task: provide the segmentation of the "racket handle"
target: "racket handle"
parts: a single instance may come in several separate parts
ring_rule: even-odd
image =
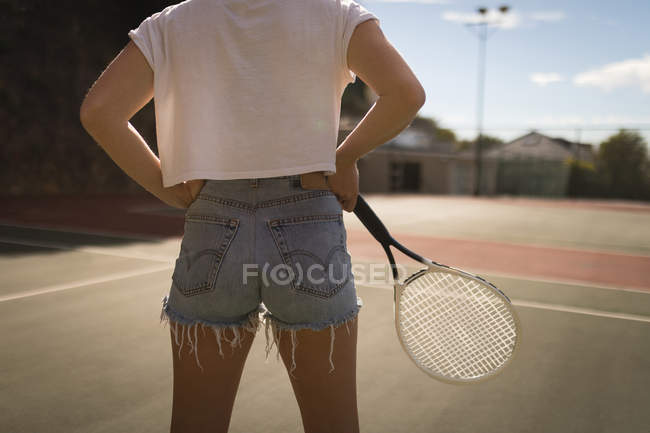
[[[358,193],[356,205],[353,211],[357,217],[363,224],[378,242],[380,242],[386,250],[393,240],[387,229],[362,196]]]

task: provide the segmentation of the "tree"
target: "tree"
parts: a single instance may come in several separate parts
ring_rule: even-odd
[[[355,81],[347,86],[343,94],[341,102],[341,116],[363,117],[373,104],[372,99],[372,90],[362,81],[360,77],[357,77]]]
[[[603,183],[603,178],[599,174],[594,164],[573,158],[569,158],[565,161],[569,169],[569,177],[567,189],[567,195],[570,197],[606,197],[606,187]]]
[[[423,117],[418,115],[411,122],[410,126],[429,133],[438,141],[443,142],[449,142],[456,143],[456,136],[453,130],[445,128],[440,127],[437,121],[430,117]]]
[[[608,192],[611,197],[638,199],[650,199],[650,164],[648,157],[647,145],[641,135],[635,131],[620,129],[618,133],[610,137],[599,145],[597,169],[605,184]]]
[[[504,141],[497,137],[483,134],[481,138],[482,149],[483,151],[491,149],[499,145],[504,143]],[[472,140],[463,140],[457,143],[457,150],[461,151],[466,150],[474,149],[475,147],[476,139]]]
[[[438,128],[435,133],[435,137],[438,141],[445,142],[449,142],[456,143],[457,139],[455,134],[453,130],[445,128]]]

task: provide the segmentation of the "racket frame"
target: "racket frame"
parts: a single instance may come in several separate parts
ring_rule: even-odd
[[[521,335],[522,331],[520,319],[509,298],[499,289],[494,285],[481,277],[431,260],[412,251],[393,238],[384,225],[360,194],[358,193],[356,205],[353,212],[376,240],[382,245],[391,266],[394,284],[394,301],[393,305],[394,315],[394,325],[402,348],[412,362],[421,370],[430,376],[445,383],[460,385],[481,382],[489,379],[499,374],[512,362],[519,350],[521,343]],[[399,303],[403,292],[407,285],[416,279],[427,273],[436,271],[454,274],[473,280],[485,286],[504,301],[504,305],[512,315],[516,331],[516,338],[512,353],[506,362],[489,373],[476,378],[466,379],[451,378],[446,376],[436,374],[429,369],[421,365],[404,343],[404,338],[399,325]],[[402,282],[399,281],[398,269],[393,255],[390,246],[394,247],[411,258],[427,266],[427,268],[419,270],[408,277]]]
[[[456,385],[471,384],[485,381],[498,375],[513,361],[520,349],[522,336],[520,319],[513,306],[510,300],[504,293],[491,283],[478,276],[466,272],[446,265],[436,263],[426,259],[430,263],[427,268],[419,270],[407,277],[402,284],[398,280],[394,280],[394,302],[393,306],[394,314],[394,324],[396,332],[402,348],[412,362],[421,370],[433,378],[442,382]],[[403,292],[407,285],[426,274],[431,272],[441,272],[455,274],[476,281],[477,283],[487,285],[490,290],[504,301],[503,303],[510,313],[515,324],[516,334],[515,344],[512,350],[510,357],[501,365],[487,374],[474,378],[451,378],[447,376],[437,374],[421,364],[405,344],[405,339],[400,327],[399,314],[400,300]]]

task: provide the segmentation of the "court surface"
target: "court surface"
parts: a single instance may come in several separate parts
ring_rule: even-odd
[[[365,302],[359,317],[358,368],[358,401],[362,432],[534,432],[647,433],[650,416],[650,204],[514,199],[483,199],[413,195],[368,195],[366,199],[399,241],[431,259],[481,274],[509,295],[523,322],[523,345],[512,365],[501,375],[487,382],[457,387],[432,380],[414,366],[400,348],[393,325],[391,283],[369,278],[371,268],[387,273],[384,252],[352,214],[344,213],[359,295]],[[30,201],[26,198],[7,202],[0,214],[0,367],[0,432],[168,432],[171,406],[171,360],[169,330],[159,323],[160,301],[169,289],[183,225],[183,210],[170,208],[155,200],[117,197]],[[274,356],[264,361],[264,334],[261,328],[248,359],[232,417],[230,432],[302,432],[299,413],[284,367]],[[393,249],[398,262],[419,270],[420,265]]]

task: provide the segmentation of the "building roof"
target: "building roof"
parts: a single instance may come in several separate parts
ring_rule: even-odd
[[[485,152],[486,157],[505,159],[521,159],[525,158],[532,159],[557,160],[563,160],[576,156],[580,159],[590,159],[592,151],[590,144],[577,143],[561,138],[552,138],[534,131],[529,133],[516,139]]]

